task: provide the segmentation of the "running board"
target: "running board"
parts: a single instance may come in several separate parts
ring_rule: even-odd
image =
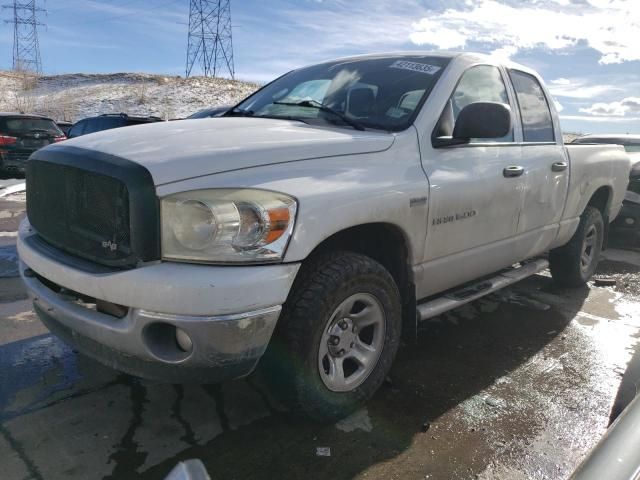
[[[546,259],[536,259],[521,266],[504,270],[495,276],[491,278],[483,280],[477,283],[468,285],[439,297],[417,305],[418,317],[420,321],[428,319],[473,301],[517,282],[548,268],[549,264]]]

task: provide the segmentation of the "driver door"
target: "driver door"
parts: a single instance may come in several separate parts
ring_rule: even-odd
[[[521,177],[508,174],[509,168],[519,166],[521,159],[521,147],[515,142],[514,129],[515,122],[512,114],[512,128],[506,136],[496,139],[472,139],[468,144],[430,149],[423,153],[423,165],[429,180],[429,209],[423,271],[424,285],[418,285],[419,298],[453,287],[510,265],[518,260],[514,245],[523,198]],[[451,95],[436,129],[436,136],[451,136],[459,112],[467,105],[477,102],[497,102],[506,104],[515,109],[502,72],[497,66],[477,65],[466,70]]]

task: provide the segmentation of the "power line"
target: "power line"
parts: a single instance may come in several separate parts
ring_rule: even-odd
[[[233,51],[231,16],[230,0],[190,0],[190,5],[187,55],[186,76],[189,77],[197,64],[201,67],[204,76],[215,76],[220,74],[222,70],[227,70],[232,78],[235,78]]]
[[[13,24],[14,29],[13,52],[13,69],[16,71],[26,71],[38,73],[42,73],[42,65],[40,53],[37,27],[45,25],[37,20],[37,13],[41,12],[45,12],[45,10],[36,6],[36,0],[14,0],[12,5],[3,5],[3,9],[11,9],[13,12],[13,20],[5,20],[5,23]]]

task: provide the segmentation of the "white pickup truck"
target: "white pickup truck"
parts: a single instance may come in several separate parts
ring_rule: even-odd
[[[37,312],[49,329],[84,353],[130,374],[171,382],[215,382],[249,375],[258,364],[292,407],[320,420],[346,414],[373,395],[392,366],[403,328],[411,331],[415,324],[549,267],[554,280],[565,286],[583,285],[595,270],[610,224],[622,205],[631,164],[622,147],[602,145],[564,146],[554,105],[538,74],[524,67],[473,54],[412,53],[376,55],[340,59],[292,71],[257,91],[222,117],[139,126],[93,134],[42,149],[32,156],[27,167],[27,218],[20,227],[18,244],[21,273]]]

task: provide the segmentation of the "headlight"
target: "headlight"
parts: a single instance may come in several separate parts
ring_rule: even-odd
[[[297,204],[294,198],[280,193],[261,190],[241,189],[213,189],[192,191],[172,195],[161,199],[162,235],[162,254],[164,259],[212,263],[246,262],[251,263],[277,261],[282,259],[287,244],[293,230]]]

